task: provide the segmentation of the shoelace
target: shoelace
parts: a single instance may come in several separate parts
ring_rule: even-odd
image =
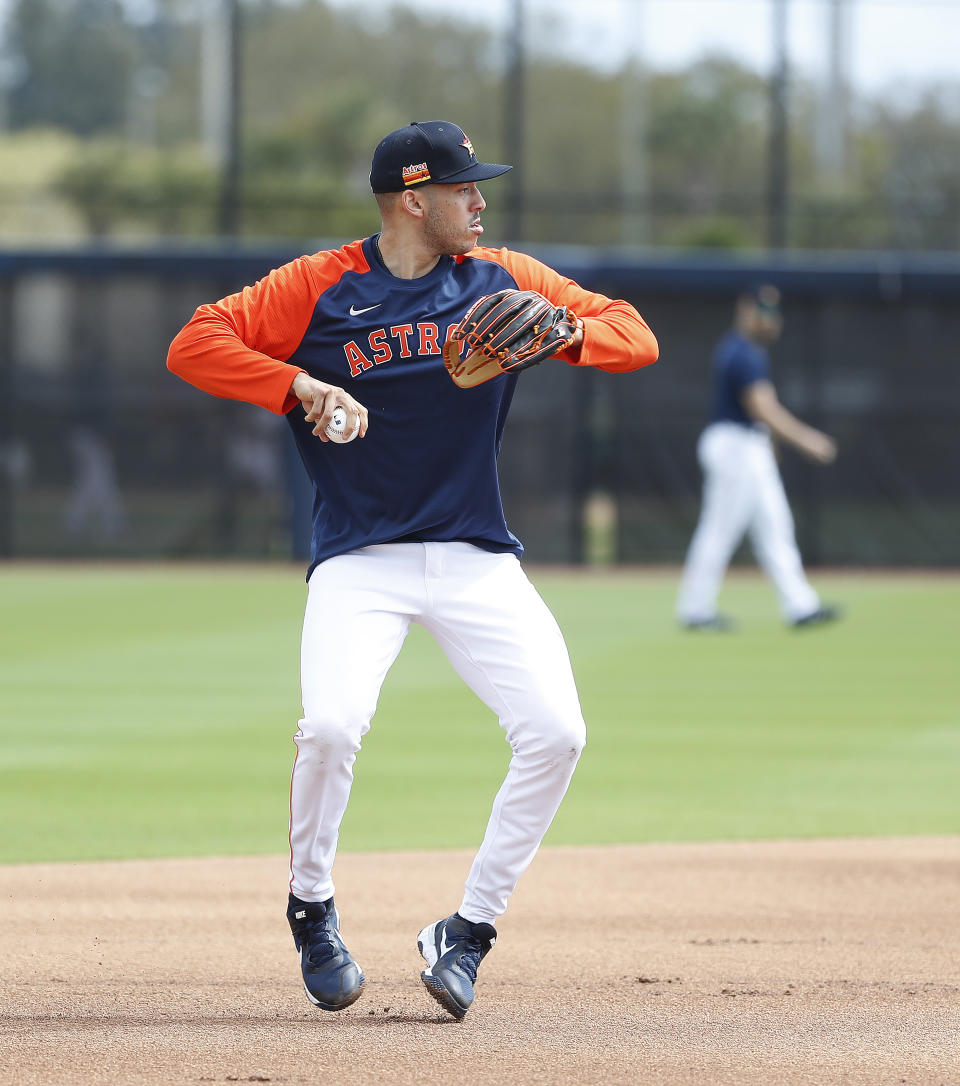
[[[312,921],[305,924],[306,931],[307,959],[312,966],[319,966],[336,956],[337,950],[325,921]]]
[[[475,982],[483,950],[482,943],[477,939],[471,936],[467,936],[462,941],[466,948],[458,953],[457,962],[460,967],[467,975],[471,982]]]

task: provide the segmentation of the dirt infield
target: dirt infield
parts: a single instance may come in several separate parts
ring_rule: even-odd
[[[364,998],[337,1016],[314,1010],[302,994],[294,949],[285,924],[285,861],[283,857],[0,867],[0,1083],[130,1083],[505,1084],[868,1084],[872,1086],[960,1085],[960,837],[743,844],[542,849],[499,925],[500,943],[481,968],[477,1002],[462,1024],[443,1014],[421,988],[415,937],[421,925],[454,909],[471,855],[464,852],[341,855],[337,894],[346,940],[368,975]]]

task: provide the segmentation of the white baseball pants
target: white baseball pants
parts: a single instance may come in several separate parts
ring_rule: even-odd
[[[715,616],[719,591],[731,558],[747,532],[757,559],[776,589],[781,613],[786,622],[793,622],[820,607],[819,597],[807,580],[795,539],[794,522],[767,432],[721,421],[707,427],[699,439],[697,453],[704,476],[703,499],[700,517],[686,557],[677,604],[677,616],[681,622],[705,621]]]
[[[459,913],[471,922],[494,922],[532,859],[563,798],[585,742],[585,727],[567,651],[558,625],[512,554],[494,554],[461,542],[379,544],[326,560],[311,575],[302,637],[301,664],[303,715],[295,741],[298,748],[292,775],[290,828],[291,892],[305,901],[324,901],[334,893],[332,873],[339,832],[352,785],[354,761],[375,710],[382,684],[413,621],[430,631],[464,682],[496,713],[513,752],[507,774],[496,797],[483,840],[469,873]]]

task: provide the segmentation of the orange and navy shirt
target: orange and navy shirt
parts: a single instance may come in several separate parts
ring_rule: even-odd
[[[655,362],[658,354],[656,339],[633,305],[588,291],[528,255],[477,247],[465,256],[445,257],[425,276],[411,280],[394,277],[381,261],[375,236],[334,249],[298,258],[236,294],[199,308],[171,344],[167,362],[169,370],[212,395],[252,403],[287,417],[315,492],[310,572],[320,561],[364,546],[387,542],[464,540],[489,551],[522,553],[522,546],[505,524],[495,465],[517,376],[502,376],[470,389],[460,389],[448,377],[441,354],[448,332],[479,297],[505,288],[534,289],[584,320],[584,338],[580,352],[557,355],[571,364],[624,373]],[[345,390],[368,409],[367,436],[346,446],[321,442],[313,435],[290,385],[299,371]]]

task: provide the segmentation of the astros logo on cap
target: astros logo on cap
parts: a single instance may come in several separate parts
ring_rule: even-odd
[[[409,165],[402,168],[402,177],[404,185],[408,186],[432,179],[426,161],[418,164]]]

